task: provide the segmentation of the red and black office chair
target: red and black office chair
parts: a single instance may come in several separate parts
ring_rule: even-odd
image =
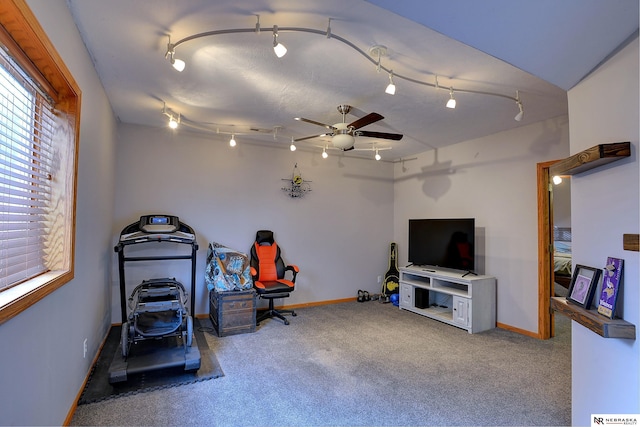
[[[296,265],[290,265],[286,266],[282,258],[280,249],[274,240],[272,231],[268,230],[259,230],[256,234],[256,240],[250,251],[250,268],[254,283],[254,287],[259,297],[269,301],[269,306],[267,311],[260,314],[256,320],[257,325],[266,318],[276,317],[284,321],[285,325],[289,325],[289,321],[285,318],[283,314],[290,314],[296,317],[296,313],[292,310],[274,310],[274,299],[289,297],[290,293],[294,290],[296,277],[299,270]],[[288,271],[292,272],[292,276],[290,280],[285,278],[285,273]]]

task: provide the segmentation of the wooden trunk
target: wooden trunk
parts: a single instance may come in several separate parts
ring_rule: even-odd
[[[256,295],[255,290],[251,289],[246,291],[210,292],[210,300],[209,315],[213,324],[214,329],[219,337],[238,334],[254,332],[256,328]]]

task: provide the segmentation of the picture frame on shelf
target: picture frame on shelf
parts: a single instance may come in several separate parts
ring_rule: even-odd
[[[600,269],[595,268],[583,265],[577,264],[574,270],[566,299],[571,303],[578,305],[586,309],[590,308],[601,273]]]
[[[624,261],[621,259],[608,256],[606,265],[604,269],[602,288],[599,298],[597,312],[611,319],[614,318],[618,296],[620,292],[620,286],[622,285]]]

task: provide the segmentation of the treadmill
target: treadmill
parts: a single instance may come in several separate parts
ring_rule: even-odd
[[[127,226],[121,231],[118,244],[113,248],[118,255],[120,296],[122,323],[123,327],[120,345],[116,350],[109,369],[109,383],[127,382],[128,375],[163,369],[184,367],[184,371],[196,372],[200,367],[202,361],[196,339],[192,339],[192,317],[195,312],[195,292],[196,254],[198,246],[193,229],[179,220],[178,216],[164,215],[142,215],[139,220]],[[131,343],[125,342],[128,338],[128,332],[124,327],[129,325],[130,315],[127,310],[127,299],[125,273],[125,264],[130,262],[145,261],[165,261],[167,260],[186,260],[191,262],[190,308],[186,312],[189,327],[181,334],[173,334],[146,339],[135,340]],[[178,253],[170,253],[165,255],[143,256],[125,256],[125,249],[134,245],[147,245],[160,244],[169,242],[191,246],[190,254]],[[151,283],[160,279],[152,279],[143,283]],[[163,281],[171,282],[171,278]],[[134,333],[132,326],[130,333]]]

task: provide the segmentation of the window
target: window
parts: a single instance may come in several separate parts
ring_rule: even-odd
[[[76,84],[36,21],[24,0],[11,0],[0,3],[0,324],[29,307],[73,278],[73,260],[75,212],[75,183],[77,172],[77,138],[79,119],[80,92]]]
[[[52,204],[50,179],[54,162],[52,146],[52,137],[54,126],[53,118],[51,113],[53,106],[37,93],[29,80],[23,79],[18,70],[0,50],[0,290],[16,285],[48,271],[47,261],[48,213]]]

